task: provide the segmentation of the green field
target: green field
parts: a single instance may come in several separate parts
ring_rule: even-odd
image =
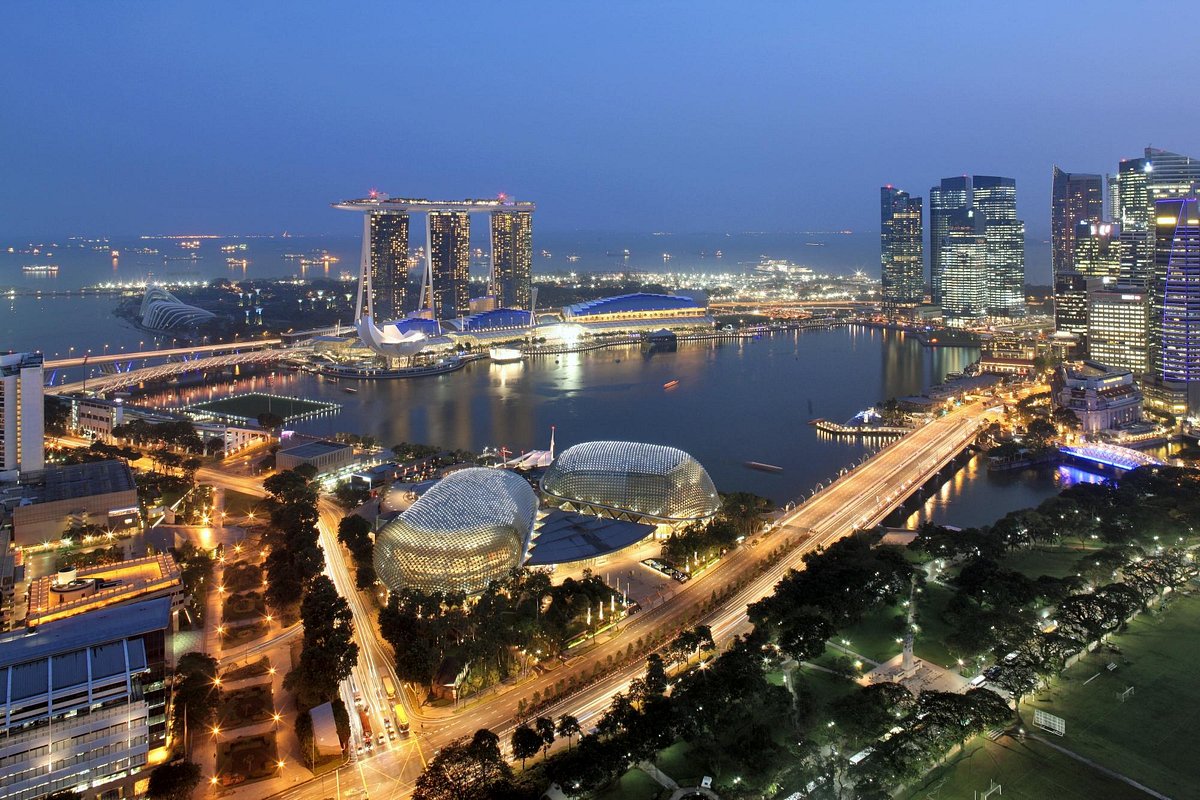
[[[1078,573],[1075,566],[1085,554],[1097,548],[1083,548],[1065,546],[1021,549],[1010,552],[1000,562],[1006,568],[1014,570],[1035,579],[1043,575],[1061,578]]]
[[[877,662],[886,661],[902,651],[902,644],[895,641],[903,636],[903,622],[896,619],[907,613],[902,603],[877,608],[857,624],[841,631],[831,639],[832,643],[846,648]],[[941,666],[951,666],[955,660],[943,643],[951,629],[942,620],[942,612],[954,593],[948,586],[932,583],[924,587],[917,596],[918,617],[920,630],[916,638],[915,653],[919,657]],[[841,653],[831,648],[817,663],[830,667]],[[843,644],[843,640],[849,641],[849,645]]]
[[[271,413],[279,416],[286,422],[319,412],[336,410],[338,405],[296,398],[282,397],[259,393],[245,394],[202,402],[189,406],[190,410],[230,419],[255,420],[260,414]]]
[[[1017,741],[1007,736],[995,742],[978,737],[948,764],[933,771],[914,788],[901,796],[907,800],[973,800],[975,793],[987,790],[993,781],[1001,785],[1001,791],[992,796],[994,800],[1149,800],[1149,796],[1120,781],[1109,777],[1035,740]]]
[[[227,516],[234,517],[245,516],[251,512],[257,512],[264,506],[265,498],[231,489],[225,489],[224,494],[224,509]]]
[[[1139,615],[1126,632],[1111,639],[1123,651],[1120,655],[1098,650],[1067,671],[1049,690],[1021,706],[1024,718],[1031,722],[1034,708],[1044,710],[1066,719],[1066,733],[1060,744],[1171,797],[1200,797],[1200,762],[1194,760],[1195,745],[1190,736],[1200,702],[1200,682],[1195,681],[1194,659],[1200,652],[1200,596],[1178,597],[1162,612]],[[1115,695],[1128,686],[1135,686],[1135,694],[1122,704]],[[1105,668],[1109,662],[1119,665],[1114,672]]]
[[[635,768],[630,770],[610,786],[595,795],[596,800],[651,800],[657,797],[663,788],[644,772],[639,769]]]

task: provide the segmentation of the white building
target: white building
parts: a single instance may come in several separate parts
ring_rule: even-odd
[[[1082,424],[1083,433],[1094,433],[1101,430],[1113,429],[1139,421],[1142,417],[1142,394],[1134,381],[1133,373],[1128,370],[1110,367],[1093,361],[1085,361],[1065,365],[1062,369],[1063,386],[1058,397],[1058,405],[1074,412]]]
[[[1089,355],[1092,360],[1114,368],[1129,370],[1136,375],[1146,375],[1149,371],[1150,332],[1148,298],[1145,292],[1127,288],[1104,288],[1087,292],[1087,330]]]
[[[40,472],[44,467],[44,431],[43,356],[39,353],[15,353],[0,356],[0,460],[0,472]]]

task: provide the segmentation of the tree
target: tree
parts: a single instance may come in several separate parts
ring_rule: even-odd
[[[331,580],[326,575],[319,575],[313,581],[301,604],[301,617],[304,627],[303,646],[297,666],[286,677],[285,684],[296,692],[302,705],[310,707],[330,699],[336,694],[338,684],[347,677],[357,661],[358,647],[353,640],[353,619],[347,601],[339,595]]]
[[[511,745],[513,757],[521,760],[523,771],[526,759],[535,756],[541,749],[543,743],[541,735],[527,724],[515,728],[511,736]]]
[[[897,724],[914,706],[915,698],[903,685],[896,683],[877,683],[862,688],[834,702],[830,708],[837,728],[854,747],[875,739]]]
[[[220,697],[217,679],[218,661],[205,653],[191,652],[180,657],[176,670],[173,691],[172,725],[174,736],[182,738],[186,723],[189,736],[194,736],[196,732],[208,729],[214,721]]]
[[[555,726],[553,720],[547,717],[538,717],[534,723],[534,729],[538,734],[542,742],[543,757],[555,740]]]
[[[557,725],[557,733],[559,737],[568,739],[568,751],[571,747],[573,737],[578,736],[581,731],[581,727],[577,718],[569,714],[565,714],[559,717]]]
[[[1028,445],[1032,450],[1043,450],[1049,447],[1057,435],[1057,430],[1054,424],[1043,418],[1039,417],[1029,422],[1026,428],[1025,438]]]
[[[798,661],[814,660],[825,652],[827,640],[835,634],[833,626],[824,617],[814,614],[805,614],[788,620],[783,626],[779,636],[779,646],[788,655]]]
[[[414,800],[487,800],[511,779],[511,770],[502,757],[497,736],[486,730],[478,730],[470,740],[458,739],[443,748],[430,762],[417,781],[413,795]]]
[[[66,435],[70,420],[71,412],[70,404],[62,401],[57,397],[46,393],[43,397],[44,428],[46,433],[57,436]]]
[[[189,761],[180,761],[160,765],[151,772],[148,784],[148,797],[152,800],[188,800],[201,779],[201,769],[199,765]]]

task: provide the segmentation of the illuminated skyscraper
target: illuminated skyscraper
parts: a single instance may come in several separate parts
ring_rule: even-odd
[[[492,257],[492,272],[489,291],[495,296],[498,307],[531,310],[531,277],[533,256],[532,239],[532,213],[523,211],[496,211],[491,214]]]
[[[939,256],[942,261],[942,307],[947,317],[961,319],[978,319],[986,316],[989,296],[988,281],[986,221],[983,214],[970,208],[960,208],[944,217],[944,234],[941,238]]]
[[[1161,199],[1155,203],[1155,265],[1150,297],[1150,323],[1151,367],[1154,378],[1180,395],[1190,414],[1200,413],[1200,201],[1194,198]]]
[[[951,215],[960,210],[971,207],[971,183],[967,176],[941,179],[940,185],[930,188],[930,272],[933,304],[943,305],[942,278],[946,265],[942,245],[948,233]]]
[[[1025,275],[1024,223],[1017,218],[1015,179],[992,176],[973,176],[972,181],[972,206],[984,218],[986,242],[986,311],[989,316],[1018,317],[1025,315],[1024,283]]]
[[[409,215],[405,213],[383,212],[373,212],[369,214],[370,224],[370,266],[372,282],[371,315],[376,321],[393,320],[402,317],[406,311],[406,301],[408,278]]]
[[[922,199],[910,197],[908,193],[889,186],[881,187],[881,257],[883,302],[890,307],[919,304],[924,298]]]
[[[1054,277],[1073,268],[1075,233],[1079,224],[1083,222],[1099,222],[1103,217],[1103,186],[1101,176],[1096,174],[1068,173],[1054,165],[1053,170],[1051,223],[1052,265]]]
[[[1129,370],[1139,377],[1149,372],[1148,305],[1145,293],[1129,288],[1111,286],[1093,289],[1087,293],[1087,332],[1089,358],[1110,367]]]
[[[470,219],[468,211],[430,211],[427,215],[428,236],[427,275],[428,290],[432,296],[433,317],[438,320],[450,320],[467,316],[469,312]]]
[[[1056,331],[1073,333],[1082,338],[1088,334],[1088,293],[1090,286],[1099,286],[1099,281],[1091,280],[1077,272],[1067,271],[1061,273],[1056,277],[1054,286],[1055,298],[1054,306]]]
[[[1121,232],[1119,224],[1095,221],[1081,222],[1077,225],[1073,239],[1073,258],[1069,269],[1090,278],[1100,279],[1108,283],[1115,283],[1121,275]]]

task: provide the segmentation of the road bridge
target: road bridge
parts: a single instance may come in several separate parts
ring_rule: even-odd
[[[171,361],[165,363],[124,372],[108,373],[81,380],[47,388],[48,393],[64,395],[80,392],[104,393],[114,391],[145,382],[165,379],[185,373],[216,369],[243,364],[271,362],[294,355],[296,351],[268,348]]]
[[[282,344],[282,338],[265,338],[257,340],[210,345],[130,352],[97,353],[87,352],[82,355],[61,359],[45,360],[44,367],[48,370],[113,363],[117,364],[157,358],[168,358],[201,354],[211,354],[276,347]]]

